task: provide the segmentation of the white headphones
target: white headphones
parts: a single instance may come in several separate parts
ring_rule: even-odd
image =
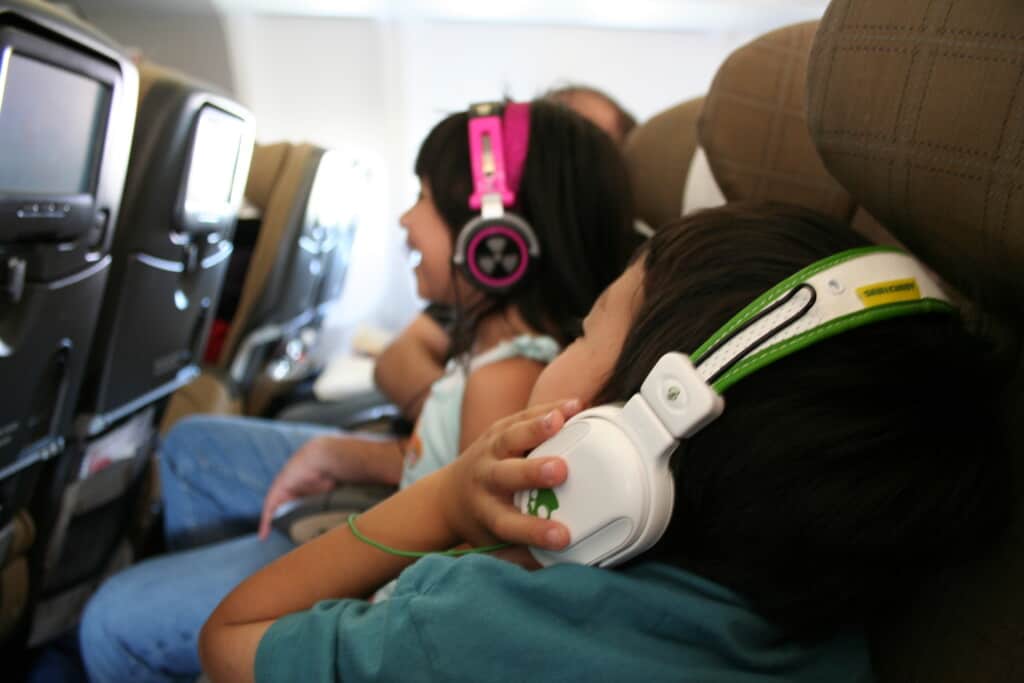
[[[617,565],[649,549],[662,537],[672,516],[675,484],[668,463],[680,439],[690,437],[723,413],[724,402],[720,394],[731,385],[765,365],[843,331],[900,316],[953,311],[945,294],[920,263],[903,252],[883,247],[869,247],[843,252],[807,267],[769,290],[741,311],[690,356],[675,352],[665,354],[655,365],[636,394],[623,405],[602,406],[582,412],[569,421],[559,433],[534,450],[528,457],[557,455],[568,461],[569,478],[558,488],[518,492],[514,502],[524,513],[556,519],[570,530],[570,543],[562,552],[531,548],[532,555],[544,566],[566,562],[603,566]]]

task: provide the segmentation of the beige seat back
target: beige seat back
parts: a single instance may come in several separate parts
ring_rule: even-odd
[[[1006,375],[1012,383],[1005,401],[1005,415],[993,415],[993,430],[1005,419],[1019,493],[1024,453],[1024,162],[1024,9],[1018,0],[903,0],[834,0],[823,19],[815,42],[807,82],[810,131],[826,167],[860,203],[929,264],[974,301],[989,316],[1005,350]],[[873,640],[876,668],[882,681],[993,682],[1024,680],[1024,522],[1019,501],[1014,522],[1004,542],[982,557],[966,558],[968,565],[930,580],[912,609],[874,626]]]
[[[638,217],[652,228],[656,228],[682,215],[684,192],[693,158],[697,148],[697,121],[704,98],[696,98],[681,103],[657,114],[632,131],[624,144],[623,151],[630,176]]]
[[[890,232],[855,202],[849,193],[824,167],[809,135],[804,104],[808,60],[817,22],[811,21],[775,30],[737,49],[721,66],[706,97],[699,123],[699,143],[706,152],[715,179],[727,200],[763,200],[782,201],[809,207],[851,223],[852,227],[874,243],[894,245],[901,244]]]
[[[246,190],[246,198],[263,212],[259,235],[246,273],[238,308],[231,321],[228,336],[218,359],[218,367],[225,368],[232,362],[245,336],[261,325],[273,307],[292,261],[299,250],[298,241],[303,229],[303,222],[318,167],[325,150],[310,144],[277,143],[272,145],[258,145],[255,149]]]
[[[706,96],[698,127],[700,143],[707,153],[709,163],[717,181],[727,199],[769,200],[784,201],[813,208],[844,220],[852,218],[856,207],[848,192],[825,171],[807,132],[804,99],[807,62],[817,22],[808,22],[779,29],[757,39],[733,52],[720,67]]]

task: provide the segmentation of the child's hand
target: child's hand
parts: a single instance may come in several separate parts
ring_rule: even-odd
[[[523,456],[559,431],[567,420],[580,410],[579,401],[573,400],[545,404],[528,409],[497,422],[471,445],[457,460],[444,468],[441,506],[448,525],[459,537],[474,545],[487,545],[498,541],[554,549],[563,548],[570,540],[567,528],[560,523],[523,514],[511,502],[516,491],[557,486],[564,482],[568,474],[565,462],[558,457],[543,457],[526,460]]]

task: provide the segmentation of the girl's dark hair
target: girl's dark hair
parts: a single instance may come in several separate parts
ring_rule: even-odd
[[[571,111],[549,101],[532,101],[530,111],[529,145],[514,211],[531,223],[541,246],[540,264],[524,283],[504,296],[491,296],[474,311],[459,311],[453,336],[453,355],[468,350],[478,321],[489,314],[515,304],[530,327],[549,334],[564,345],[578,335],[579,322],[605,287],[620,274],[640,238],[633,229],[633,203],[624,160],[608,136]],[[464,112],[449,116],[432,129],[421,147],[415,165],[415,174],[429,184],[438,212],[455,235],[476,213],[467,206],[472,189],[467,128],[468,116]]]
[[[671,464],[676,484],[675,508],[668,532],[646,556],[692,570],[745,595],[759,612],[805,637],[825,636],[842,624],[865,620],[874,608],[905,599],[924,571],[966,556],[1000,531],[1009,514],[1008,459],[997,437],[996,381],[987,367],[984,349],[955,315],[929,314],[895,319],[846,332],[780,360],[744,379],[726,392],[723,416],[676,449]],[[866,242],[846,226],[807,210],[779,205],[733,205],[693,215],[661,230],[650,240],[642,257],[645,268],[644,295],[635,323],[598,402],[622,401],[638,391],[647,371],[668,351],[692,352],[743,307],[774,285],[809,264]]]

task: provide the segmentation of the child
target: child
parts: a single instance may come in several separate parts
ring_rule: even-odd
[[[879,606],[905,600],[922,573],[981,546],[999,530],[1009,511],[1005,455],[990,438],[992,389],[979,348],[952,312],[915,312],[842,332],[762,367],[726,390],[724,414],[677,447],[671,456],[676,500],[667,530],[650,550],[614,571],[563,563],[533,572],[481,554],[456,560],[433,554],[402,573],[392,599],[376,605],[357,600],[413,561],[391,551],[431,551],[466,541],[480,545],[498,539],[560,549],[571,539],[561,523],[522,515],[510,502],[515,491],[560,485],[568,476],[560,458],[515,458],[557,432],[579,406],[548,403],[498,423],[456,461],[360,516],[357,525],[339,528],[287,555],[240,585],[212,614],[201,640],[204,667],[215,681],[447,680],[865,681],[873,676],[860,625]],[[865,244],[845,226],[796,208],[733,206],[697,214],[657,233],[639,257],[597,302],[584,323],[584,334],[546,368],[534,389],[535,398],[570,391],[585,401],[620,402],[635,394],[657,360],[670,351],[692,352],[759,295],[814,262]]]
[[[166,680],[199,672],[196,641],[200,627],[220,599],[243,578],[292,548],[287,538],[270,530],[272,514],[284,501],[332,489],[339,482],[369,482],[408,485],[450,461],[494,421],[524,408],[539,371],[576,333],[578,322],[598,295],[622,270],[636,242],[626,173],[617,149],[605,135],[568,110],[549,102],[476,105],[471,112],[451,115],[429,132],[414,166],[422,188],[414,205],[401,218],[410,249],[421,255],[415,270],[418,292],[426,300],[453,305],[457,315],[452,341],[453,360],[424,403],[414,435],[407,444],[340,434],[321,427],[232,418],[191,418],[174,427],[162,449],[161,473],[168,544],[183,552],[142,563],[109,580],[88,605],[81,628],[82,653],[93,680]],[[252,531],[259,519],[262,541],[254,535],[222,540]]]

